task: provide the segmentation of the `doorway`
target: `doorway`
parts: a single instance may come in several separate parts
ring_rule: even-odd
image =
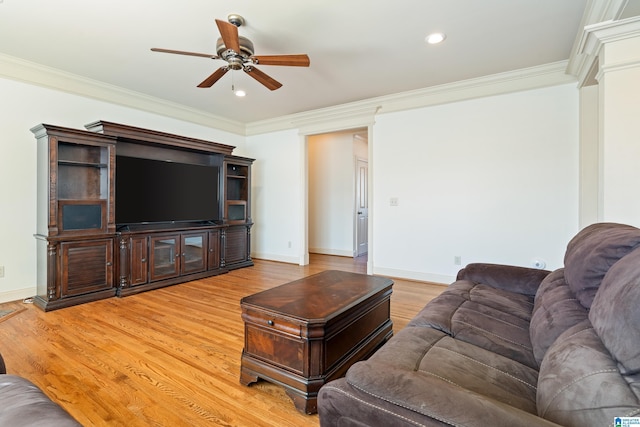
[[[307,136],[308,206],[307,214],[308,220],[308,253],[354,257],[365,257],[368,253],[368,204],[369,196],[368,173],[368,159],[369,153],[367,128],[354,129]]]

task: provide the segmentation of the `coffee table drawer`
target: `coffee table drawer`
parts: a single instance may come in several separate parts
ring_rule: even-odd
[[[248,309],[243,312],[242,317],[245,323],[246,324],[250,324],[270,330],[277,331],[286,334],[292,335],[297,337],[301,337],[301,324],[290,319],[264,312]]]

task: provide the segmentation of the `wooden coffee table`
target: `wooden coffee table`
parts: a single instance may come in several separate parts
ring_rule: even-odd
[[[352,364],[369,356],[392,336],[392,322],[390,318],[390,300],[393,283],[390,279],[354,273],[329,270],[246,297],[241,300],[242,316],[245,326],[245,339],[241,362],[240,382],[247,386],[261,378],[283,386],[299,411],[310,414],[317,412],[317,395],[321,386],[327,382],[343,376]]]

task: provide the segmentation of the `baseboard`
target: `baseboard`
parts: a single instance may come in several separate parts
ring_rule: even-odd
[[[324,248],[309,248],[309,253],[338,256],[349,257],[354,257],[353,251],[349,250],[328,249]]]
[[[35,296],[36,292],[35,286],[32,288],[26,288],[20,289],[4,292],[0,292],[0,303],[16,301],[21,300]]]
[[[374,265],[373,274],[395,278],[403,279],[447,285],[455,281],[455,276],[442,275],[436,274],[411,271],[376,267]]]
[[[259,259],[263,260],[280,262],[294,264],[300,264],[300,258],[296,256],[288,256],[279,254],[257,253],[252,253],[251,255],[252,259]]]

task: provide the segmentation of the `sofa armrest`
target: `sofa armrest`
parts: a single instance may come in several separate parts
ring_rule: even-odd
[[[508,265],[481,263],[473,263],[458,271],[457,280],[466,280],[504,290],[527,295],[535,295],[540,284],[545,277],[552,272],[551,271]]]

